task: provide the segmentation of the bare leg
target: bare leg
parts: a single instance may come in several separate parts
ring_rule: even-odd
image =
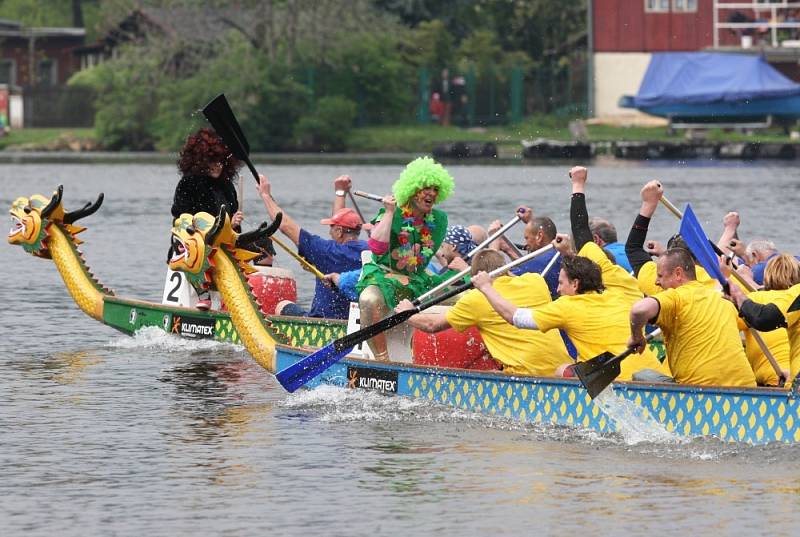
[[[389,313],[389,309],[385,302],[382,292],[378,286],[370,285],[361,292],[359,298],[360,315],[362,328],[377,323]],[[377,360],[388,361],[388,356],[386,334],[382,333],[367,341],[369,346]]]

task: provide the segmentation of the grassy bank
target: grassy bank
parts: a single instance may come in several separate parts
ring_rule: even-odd
[[[493,142],[502,147],[519,147],[522,140],[532,140],[538,138],[567,141],[573,139],[568,126],[568,120],[550,116],[531,117],[516,125],[467,129],[434,125],[415,125],[368,127],[354,129],[348,140],[348,149],[352,152],[395,151],[411,152],[430,151],[433,146],[439,143],[454,141],[470,141]],[[676,131],[670,134],[665,127],[627,127],[603,125],[587,125],[588,142],[634,141],[664,141],[681,142],[686,140],[686,131]],[[791,142],[781,128],[770,128],[749,134],[719,129],[705,130],[704,139],[715,142]]]
[[[491,142],[497,143],[503,153],[518,152],[522,141],[543,138],[557,140],[572,140],[566,119],[550,116],[530,117],[517,125],[465,129],[451,126],[425,125],[412,124],[355,128],[350,134],[347,141],[348,151],[352,153],[404,152],[411,153],[429,152],[437,144],[456,141]],[[69,150],[102,148],[93,129],[26,128],[13,130],[7,135],[0,138],[0,149],[43,150]],[[665,127],[625,127],[602,125],[587,125],[588,140],[592,142],[633,141],[663,141],[682,142],[687,138],[684,131],[669,133]],[[717,142],[793,142],[779,127],[747,134],[719,129],[712,129],[705,132],[705,140]]]
[[[73,128],[69,129],[57,128],[25,128],[23,129],[14,129],[0,139],[0,150],[13,147],[32,149],[36,148],[49,149],[70,149],[69,145],[77,143],[97,145],[93,128]]]

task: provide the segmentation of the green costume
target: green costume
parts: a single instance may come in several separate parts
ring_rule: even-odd
[[[361,278],[356,286],[356,290],[360,293],[369,285],[379,286],[388,307],[393,308],[404,298],[413,299],[446,280],[446,275],[431,275],[425,270],[431,258],[439,248],[446,233],[448,221],[446,213],[435,208],[425,221],[410,222],[410,218],[404,218],[402,207],[395,211],[392,224],[389,248],[384,254],[379,255],[373,254],[373,260],[363,266]],[[409,277],[407,283],[392,277],[388,269],[395,273]],[[385,209],[381,209],[372,223],[378,223],[385,213]],[[429,247],[425,246],[426,228],[430,233]]]

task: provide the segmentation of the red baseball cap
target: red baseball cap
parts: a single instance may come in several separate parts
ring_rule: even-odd
[[[350,229],[356,229],[360,227],[364,229],[369,229],[373,226],[368,223],[363,223],[357,212],[351,208],[341,208],[330,218],[323,219],[319,222],[324,225],[338,225]]]

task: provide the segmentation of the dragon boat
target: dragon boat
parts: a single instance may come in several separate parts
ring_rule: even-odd
[[[345,334],[345,323],[265,316],[247,283],[248,255],[237,247],[237,237],[225,212],[217,217],[204,213],[177,218],[172,230],[174,240],[180,242],[183,254],[172,258],[170,268],[183,271],[192,278],[212,281],[227,306],[229,313],[207,313],[116,297],[93,277],[77,248],[80,229],[73,222],[97,209],[101,200],[69,214],[62,209],[60,188],[50,200],[40,195],[14,200],[11,211],[14,225],[9,233],[9,243],[22,245],[30,254],[53,259],[73,299],[87,315],[129,334],[146,325],[180,333],[180,323],[184,318],[199,319],[213,327],[212,338],[242,344],[258,364],[273,374],[305,358],[311,351]],[[512,376],[496,371],[481,371],[396,362],[379,362],[351,354],[308,383],[310,388],[323,384],[423,399],[456,408],[530,422],[549,423],[590,429],[603,433],[617,432],[621,426],[591,399],[578,380],[550,377]],[[673,433],[687,437],[711,436],[725,442],[743,442],[755,444],[800,442],[800,391],[771,388],[731,388],[635,382],[614,382],[612,395],[626,405],[634,405],[638,414]]]

